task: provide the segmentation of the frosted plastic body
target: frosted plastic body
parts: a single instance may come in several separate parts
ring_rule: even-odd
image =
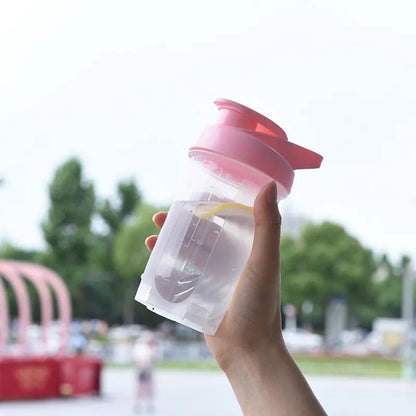
[[[215,162],[204,158],[191,159],[191,166],[182,190],[171,207],[142,277],[135,299],[145,305],[154,312],[206,334],[214,334],[228,308],[239,277],[250,253],[253,238],[254,220],[250,212],[239,210],[219,212],[206,218],[200,218],[194,214],[199,205],[208,202],[234,202],[248,206],[253,206],[254,200],[261,186],[269,182],[271,178],[258,171],[245,166],[240,166],[245,172],[245,180],[236,180],[224,172],[217,158]],[[282,188],[280,195],[285,194]]]
[[[173,203],[142,277],[135,299],[144,304],[152,311],[207,334],[214,334],[228,308],[239,277],[249,255],[253,239],[254,223],[251,207],[261,187],[272,180],[277,182],[279,201],[289,194],[293,182],[295,169],[319,168],[323,157],[312,151],[290,142],[285,132],[276,124],[256,111],[230,100],[220,98],[214,102],[218,108],[217,122],[204,128],[200,136],[188,151],[192,164],[182,191]],[[201,216],[201,207],[209,210]]]

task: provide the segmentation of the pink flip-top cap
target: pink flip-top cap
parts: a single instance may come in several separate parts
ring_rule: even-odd
[[[289,193],[293,182],[295,169],[319,168],[323,158],[319,154],[290,142],[284,130],[272,121],[259,113],[247,107],[227,99],[217,99],[215,103],[219,111],[217,123],[206,127],[197,141],[190,149],[190,157],[203,153],[208,157],[218,155],[230,160],[230,169],[232,165],[231,161],[235,161],[260,171],[279,183]]]

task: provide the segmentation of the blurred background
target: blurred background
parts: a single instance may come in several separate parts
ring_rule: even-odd
[[[356,415],[368,414],[378,391],[395,392],[378,397],[379,413],[400,407],[405,416],[415,404],[415,386],[399,379],[413,379],[416,336],[413,327],[414,275],[416,254],[416,193],[412,178],[416,151],[416,47],[415,6],[413,1],[266,1],[95,1],[14,1],[0,2],[0,258],[35,262],[55,270],[66,281],[72,301],[71,347],[104,360],[104,403],[132,412],[132,365],[135,339],[151,330],[158,347],[159,390],[156,406],[164,414],[206,414],[183,406],[183,391],[208,382],[221,397],[219,409],[206,408],[207,414],[240,414],[231,391],[217,368],[200,335],[155,315],[132,299],[149,254],[143,243],[145,236],[157,232],[150,219],[157,210],[169,208],[187,165],[187,151],[204,126],[216,119],[215,98],[225,97],[247,105],[278,123],[293,141],[325,156],[320,170],[297,172],[291,196],[280,204],[283,218],[282,259],[282,294],[286,342],[330,414],[351,414],[351,403],[333,392],[359,386],[364,375],[366,384],[350,394],[357,394]],[[78,401],[35,404],[0,404],[6,413],[75,411]],[[29,336],[31,352],[36,353],[40,339],[40,308],[35,289],[28,284],[33,318]],[[4,281],[9,300],[12,331],[8,341],[8,353],[13,353],[17,339],[17,307],[12,288]],[[56,352],[58,325],[49,329],[49,354]],[[86,410],[103,402],[82,402]],[[184,387],[173,394],[178,379]]]

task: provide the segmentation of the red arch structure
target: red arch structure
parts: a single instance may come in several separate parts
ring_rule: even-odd
[[[44,266],[27,262],[11,260],[0,260],[0,400],[39,398],[86,394],[99,394],[100,384],[101,361],[91,357],[83,356],[68,356],[69,338],[69,328],[71,320],[71,304],[69,292],[64,282],[55,272]],[[31,355],[28,349],[27,332],[32,320],[30,298],[26,285],[26,281],[30,281],[36,290],[40,301],[41,316],[42,352],[36,356]],[[9,336],[9,325],[10,317],[8,299],[3,280],[7,281],[15,294],[17,302],[19,329],[19,343],[17,354],[10,356],[7,350],[7,343]],[[58,350],[54,356],[47,355],[47,333],[53,319],[53,300],[50,292],[54,293],[58,309],[58,320],[60,324],[60,344]]]

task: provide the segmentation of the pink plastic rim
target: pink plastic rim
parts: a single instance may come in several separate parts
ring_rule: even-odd
[[[214,102],[218,107],[218,118],[216,124],[206,127],[194,145],[190,149],[189,154],[191,158],[197,152],[202,152],[216,154],[249,166],[267,175],[276,181],[290,193],[294,177],[294,169],[318,168],[322,161],[322,156],[310,150],[297,145],[289,141],[285,132],[275,123],[261,114],[243,105],[227,99],[218,99]]]

